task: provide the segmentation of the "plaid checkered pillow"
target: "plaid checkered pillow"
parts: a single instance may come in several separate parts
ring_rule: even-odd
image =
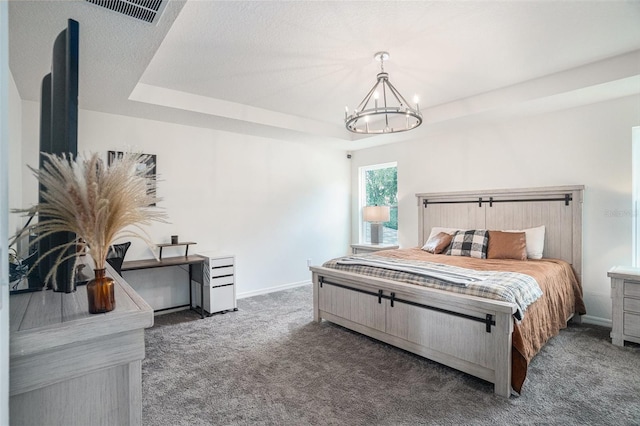
[[[446,254],[453,256],[463,256],[483,259],[487,259],[488,239],[488,230],[468,230],[466,231],[456,231],[453,235],[453,237]]]

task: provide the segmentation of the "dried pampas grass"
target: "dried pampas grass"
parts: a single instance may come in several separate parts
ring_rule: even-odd
[[[155,247],[148,234],[142,227],[155,221],[166,223],[167,216],[162,210],[150,206],[158,201],[151,169],[138,167],[148,159],[142,154],[126,153],[108,166],[96,153],[73,160],[66,156],[61,157],[42,153],[46,157],[42,170],[30,168],[44,189],[41,202],[30,209],[17,211],[38,214],[38,223],[23,233],[34,232],[37,236],[32,245],[45,237],[58,232],[71,232],[84,241],[97,269],[104,269],[109,248],[116,239],[129,237],[140,238],[151,247]],[[45,278],[45,282],[51,282],[56,289],[55,277],[57,268],[65,261],[76,257],[75,241],[40,254],[40,259],[56,252],[54,265]]]

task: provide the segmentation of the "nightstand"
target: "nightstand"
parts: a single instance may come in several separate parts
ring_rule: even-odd
[[[358,244],[351,244],[352,252],[354,254],[358,254],[374,252],[384,250],[398,249],[399,247],[398,245],[390,244],[383,244],[360,243]]]
[[[640,268],[623,267],[617,266],[609,270],[608,275],[611,280],[612,316],[612,328],[611,337],[613,345],[624,346],[625,341],[640,343]]]

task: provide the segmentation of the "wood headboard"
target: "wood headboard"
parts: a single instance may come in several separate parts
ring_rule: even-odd
[[[572,265],[579,278],[582,276],[582,221],[583,185],[568,186],[472,191],[437,193],[417,193],[419,217],[418,241],[421,247],[426,241],[433,226],[467,229],[510,230],[530,228],[545,225],[544,257],[563,259]]]

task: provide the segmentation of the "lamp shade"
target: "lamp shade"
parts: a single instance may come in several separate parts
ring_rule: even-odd
[[[363,208],[363,220],[366,222],[386,222],[390,220],[390,206],[367,206]]]

